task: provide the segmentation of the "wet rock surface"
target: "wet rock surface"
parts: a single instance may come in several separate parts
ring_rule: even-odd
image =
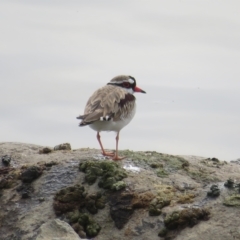
[[[239,218],[240,208],[240,167],[238,162],[227,163],[216,158],[205,158],[190,156],[175,156],[154,152],[142,152],[122,151],[121,155],[127,156],[124,160],[115,162],[102,157],[99,150],[89,149],[67,150],[59,151],[55,150],[45,154],[38,154],[44,147],[35,145],[16,143],[0,143],[0,157],[11,156],[11,161],[9,165],[2,164],[0,168],[0,239],[9,240],[33,240],[48,239],[53,230],[45,231],[46,225],[52,229],[51,225],[53,220],[55,228],[60,220],[61,229],[68,223],[66,233],[74,233],[74,239],[84,238],[88,239],[105,240],[119,239],[134,240],[144,239],[148,240],[169,239],[186,240],[204,238],[204,240],[217,239],[240,239],[240,222]],[[206,196],[209,191],[216,192],[217,188],[219,193],[218,197]],[[218,186],[212,188],[213,184]]]

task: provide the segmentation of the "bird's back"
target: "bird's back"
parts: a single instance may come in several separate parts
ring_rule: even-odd
[[[135,98],[133,94],[129,93],[126,89],[116,86],[110,85],[106,85],[93,93],[93,94],[89,99],[87,103],[84,111],[84,115],[83,115],[78,118],[83,120],[79,125],[87,125],[92,123],[96,121],[118,121],[122,119],[127,118],[135,108]]]

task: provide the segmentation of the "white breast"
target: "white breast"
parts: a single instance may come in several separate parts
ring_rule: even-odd
[[[118,132],[124,127],[128,124],[130,123],[130,122],[133,118],[136,112],[136,104],[135,102],[133,110],[126,116],[121,116],[120,120],[116,121],[111,120],[109,121],[97,121],[91,124],[89,124],[89,127],[96,131],[100,132],[103,131],[113,131]]]

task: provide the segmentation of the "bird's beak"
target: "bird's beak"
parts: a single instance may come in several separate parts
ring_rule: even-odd
[[[137,92],[146,93],[146,92],[136,86],[134,89],[134,92]]]

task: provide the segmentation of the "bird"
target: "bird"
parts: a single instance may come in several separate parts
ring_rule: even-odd
[[[79,124],[80,127],[86,126],[88,125],[93,130],[97,131],[97,139],[101,148],[103,156],[112,157],[112,160],[121,160],[125,157],[120,157],[118,154],[119,133],[121,129],[131,122],[135,114],[136,110],[136,99],[134,95],[135,92],[146,93],[145,91],[140,88],[136,86],[136,81],[134,77],[127,75],[120,75],[115,77],[103,87],[96,90],[88,100],[84,110],[84,114],[76,117],[82,121]],[[116,152],[106,152],[103,147],[101,140],[100,131],[112,131],[116,132]]]

